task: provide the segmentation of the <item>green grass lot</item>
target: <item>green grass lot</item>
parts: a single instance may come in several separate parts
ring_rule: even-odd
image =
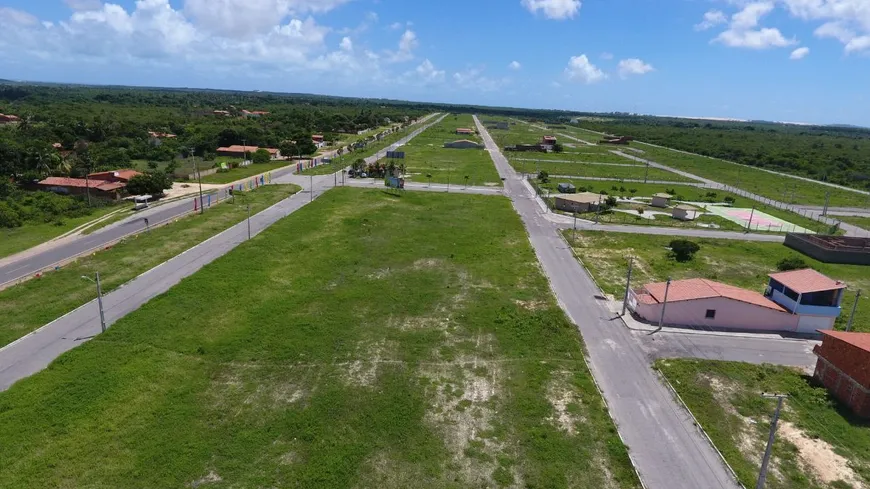
[[[468,139],[480,143],[481,139],[478,135],[464,136],[455,134],[456,128],[476,128],[471,115],[464,114],[457,116],[450,115],[440,123],[424,131],[403,148],[405,152],[406,180],[410,182],[429,183],[427,175],[432,174],[431,183],[449,183],[459,185],[502,185],[489,153],[483,149],[450,149],[442,147],[444,143],[462,139]]]
[[[150,233],[127,239],[107,250],[79,259],[57,271],[47,273],[41,279],[33,279],[0,292],[0,346],[5,345],[46,324],[95,298],[95,288],[80,278],[82,275],[93,276],[94,272],[99,271],[104,292],[109,292],[144,272],[245,219],[247,215],[246,203],[250,203],[252,213],[258,212],[297,192],[299,187],[292,185],[268,185],[246,193],[236,193],[236,204],[228,200],[211,208],[203,215],[191,214],[172,224],[153,229]]]
[[[109,331],[61,357],[46,370],[20,382],[0,395],[0,482],[3,488],[57,487],[191,487],[212,481],[203,487],[555,487],[639,487],[626,452],[585,365],[581,340],[549,291],[523,227],[506,197],[404,193],[338,188],[281,221],[115,324]]]
[[[356,155],[346,155],[341,158],[337,158],[332,162],[327,164],[323,164],[316,167],[303,170],[300,174],[309,175],[323,175],[335,173],[347,167],[357,158]]]
[[[798,214],[762,204],[747,198],[718,190],[711,190],[688,185],[656,184],[648,184],[628,182],[554,178],[548,183],[542,184],[535,180],[536,185],[553,193],[558,193],[558,183],[571,183],[576,187],[578,192],[586,191],[595,193],[606,192],[619,198],[650,197],[656,193],[673,193],[675,201],[708,202],[724,202],[726,197],[734,199],[734,207],[756,208],[756,209],[796,225],[821,233],[828,234],[832,230],[830,226]],[[606,213],[598,217],[603,222],[625,224],[650,225],[673,227],[698,227],[696,223],[711,223],[720,226],[720,230],[744,231],[744,227],[721,217],[705,215],[693,221],[687,222],[676,220],[666,216],[656,216],[656,220],[652,221],[622,213]],[[622,208],[638,208],[636,205],[620,204]],[[594,218],[594,213],[591,215],[577,216],[586,219]],[[765,232],[765,229],[753,229],[752,232]],[[661,209],[649,208],[654,211],[664,211]],[[837,234],[843,234],[842,230],[838,230]],[[635,194],[630,193],[632,189],[636,190]]]
[[[202,183],[215,184],[226,184],[288,166],[295,165],[295,161],[283,160],[273,161],[267,163],[253,164],[244,168],[234,168],[227,172],[222,172],[202,177]]]
[[[802,258],[808,266],[832,278],[845,281],[848,286],[842,305],[842,313],[834,325],[838,329],[844,329],[855,299],[855,290],[870,290],[870,275],[866,266],[821,263],[777,243],[771,243],[702,238],[686,238],[700,245],[701,249],[690,262],[680,263],[668,257],[668,243],[675,238],[668,236],[638,235],[589,231],[578,232],[574,248],[577,255],[605,292],[620,297],[624,294],[625,280],[629,256],[635,257],[632,283],[637,286],[653,282],[664,282],[669,276],[674,279],[705,278],[761,292],[768,283],[768,273],[776,273],[776,264],[784,258],[794,256]],[[870,300],[865,292],[860,299],[853,326],[855,331],[870,332]],[[572,231],[567,230],[564,235],[571,241]]]
[[[535,161],[556,162],[581,163],[587,162],[594,163],[613,163],[621,165],[640,167],[642,168],[646,165],[625,158],[621,156],[605,151],[588,150],[584,148],[573,149],[567,148],[563,152],[559,153],[523,152],[509,152],[512,158],[530,160],[527,164],[531,162],[533,165]]]
[[[633,142],[630,147],[642,150],[643,154],[628,153],[647,159],[721,183],[729,185],[772,199],[789,203],[808,205],[824,205],[826,193],[830,193],[830,205],[837,207],[870,207],[870,198],[862,194],[821,185],[815,183],[770,173],[756,168],[743,166],[721,160],[686,154],[641,143]]]
[[[855,417],[841,404],[802,372],[786,367],[729,362],[696,360],[660,360],[656,366],[671,383],[734,470],[744,487],[754,487],[769,433],[771,417],[776,407],[776,400],[761,398],[762,391],[787,394],[777,432],[765,487],[769,489],[841,489],[867,487],[870,483],[870,423]]]
[[[510,165],[517,171],[535,175],[540,171],[545,171],[552,175],[559,175],[594,178],[622,179],[639,180],[643,181],[645,177],[649,180],[693,183],[695,181],[665,170],[650,167],[647,172],[646,166],[626,166],[602,165],[580,162],[574,163],[538,162],[516,160],[513,154],[509,158]]]
[[[0,258],[15,254],[56,238],[82,225],[115,211],[128,204],[124,203],[109,203],[101,202],[102,207],[95,207],[92,213],[86,216],[61,220],[61,224],[55,223],[26,224],[20,227],[12,228],[0,227]]]
[[[848,216],[829,216],[833,218],[855,226],[857,226],[866,230],[870,230],[870,217]]]

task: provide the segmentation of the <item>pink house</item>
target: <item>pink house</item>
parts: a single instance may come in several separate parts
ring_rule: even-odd
[[[760,331],[782,331],[802,333],[812,333],[833,328],[834,319],[839,315],[844,285],[812,270],[801,270],[771,274],[769,284],[764,294],[705,279],[674,280],[668,288],[666,283],[652,283],[629,292],[628,305],[633,312],[643,319],[655,324],[659,322],[664,307],[663,324],[679,326]]]

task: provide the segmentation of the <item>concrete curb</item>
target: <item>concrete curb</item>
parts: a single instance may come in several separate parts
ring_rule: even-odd
[[[740,481],[736,473],[701,425],[668,379],[658,369],[654,369],[660,380],[671,392],[678,402],[692,418],[693,423],[718,455],[725,466],[735,481],[741,488],[746,489],[746,488]]]

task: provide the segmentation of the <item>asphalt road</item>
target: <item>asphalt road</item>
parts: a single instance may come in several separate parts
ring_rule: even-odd
[[[629,449],[629,454],[648,489],[734,489],[739,487],[714,450],[694,425],[690,416],[675,400],[650,367],[647,356],[628,329],[610,320],[611,314],[604,304],[594,297],[600,293],[591,278],[576,260],[555,226],[542,216],[540,207],[500,152],[485,128],[475,116],[475,122],[500,174],[505,179],[505,190],[523,221],[540,262],[561,305],[571,320],[577,325],[586,345],[591,370],[601,388],[619,432]]]
[[[58,356],[100,333],[99,310],[95,299],[32,333],[0,349],[0,391],[8,389],[12,384],[45,368]],[[179,282],[247,240],[247,222],[243,221],[145,273],[105,296],[103,300],[106,323],[108,327],[119,319],[140,307],[154,297],[165,292]],[[255,236],[274,223],[299,209],[334,186],[335,179],[333,174],[309,177],[287,172],[279,176],[272,175],[274,183],[294,183],[303,187],[302,191],[253,216],[251,220],[251,235]],[[405,144],[429,125],[413,132],[387,149],[392,150]],[[378,155],[369,158],[369,163],[376,159]]]

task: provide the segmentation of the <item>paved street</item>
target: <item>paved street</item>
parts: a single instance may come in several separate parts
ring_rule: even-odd
[[[559,235],[558,229],[543,216],[540,207],[500,152],[484,126],[475,118],[477,126],[501,176],[505,179],[505,190],[528,230],[531,242],[556,296],[569,317],[578,327],[586,345],[591,369],[602,390],[620,434],[629,448],[631,457],[648,489],[699,489],[734,488],[738,486],[714,450],[693,424],[690,416],[675,400],[650,367],[647,355],[639,346],[632,333],[620,323],[614,323],[606,306],[595,298],[599,291],[587,273],[580,265]]]
[[[76,347],[100,332],[99,312],[95,299],[77,309],[30,334],[0,349],[0,391],[5,390],[15,382],[45,368],[62,353]],[[247,240],[247,223],[243,221],[236,225],[145,273],[104,297],[104,308],[107,325],[111,326],[114,322],[140,307],[154,297],[165,292],[179,282]],[[273,178],[274,183],[294,183],[303,187],[302,191],[253,216],[251,220],[251,231],[254,236],[274,223],[299,209],[334,186],[335,179],[332,174],[310,177],[289,173]],[[387,149],[392,150],[403,145],[425,129],[428,125],[411,133]],[[374,162],[377,155],[369,158],[369,162]]]

